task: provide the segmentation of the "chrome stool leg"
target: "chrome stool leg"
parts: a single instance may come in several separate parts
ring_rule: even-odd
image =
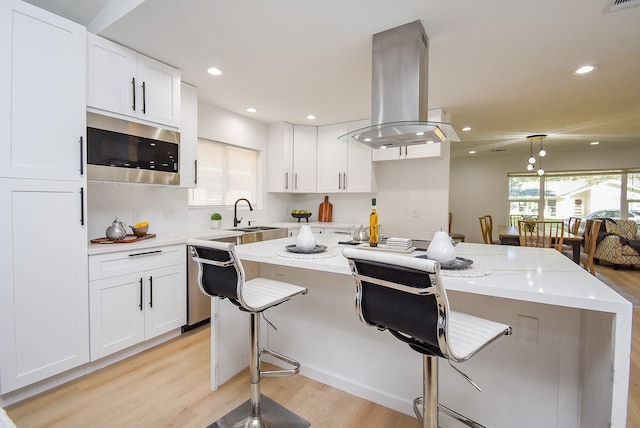
[[[438,404],[438,357],[423,354],[423,396],[415,399],[413,405],[414,411],[420,423],[421,428],[439,428],[439,411],[472,428],[486,428],[486,427],[445,406]],[[472,381],[471,383],[477,387]]]
[[[207,428],[306,428],[310,426],[309,422],[264,395],[260,394],[260,381],[262,372],[260,370],[259,327],[259,313],[250,312],[250,358],[249,365],[250,387],[250,399],[239,406]],[[298,373],[299,363],[279,354],[274,356],[298,366],[293,370],[284,370],[282,375]],[[272,355],[277,353],[267,350],[262,352]],[[268,375],[274,372],[263,372]]]

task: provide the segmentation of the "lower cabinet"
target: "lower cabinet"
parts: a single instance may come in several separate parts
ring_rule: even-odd
[[[93,361],[181,327],[186,323],[186,282],[185,245],[178,245],[127,252],[120,252],[90,256],[90,356]]]

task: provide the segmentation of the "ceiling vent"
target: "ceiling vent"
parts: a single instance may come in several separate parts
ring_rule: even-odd
[[[605,13],[615,12],[619,10],[636,6],[640,6],[640,0],[608,0],[604,12]]]

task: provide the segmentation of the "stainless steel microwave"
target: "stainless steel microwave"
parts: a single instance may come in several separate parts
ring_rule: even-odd
[[[179,168],[179,148],[180,134],[177,132],[88,112],[87,117],[87,178],[90,180],[175,185],[180,185]]]

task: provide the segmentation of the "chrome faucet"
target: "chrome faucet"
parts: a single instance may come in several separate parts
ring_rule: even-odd
[[[252,206],[248,199],[244,198],[240,198],[235,201],[234,206],[234,222],[233,220],[234,227],[236,227],[241,223],[242,217],[239,220],[237,217],[237,204],[241,201],[246,201],[249,206],[250,211],[254,211],[253,210]]]

